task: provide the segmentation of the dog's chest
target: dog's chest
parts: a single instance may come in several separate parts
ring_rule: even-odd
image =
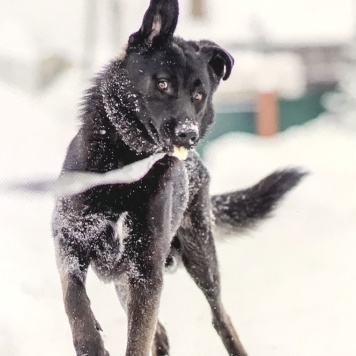
[[[133,232],[133,223],[128,211],[121,213],[116,223],[112,223],[113,238],[107,238],[101,249],[95,253],[95,257],[91,261],[91,266],[100,279],[106,282],[117,281],[117,280],[123,272],[129,272],[132,267],[134,272],[134,266],[127,264],[127,258],[131,253],[131,247],[127,248],[127,246],[132,246],[132,241],[138,238]],[[172,207],[173,210],[171,216],[169,236],[166,237],[170,244],[183,220],[183,216],[186,206],[187,196],[184,195],[180,197],[185,205]],[[138,245],[143,241],[137,241]]]
[[[105,240],[100,245],[101,248],[92,252],[91,266],[100,279],[106,282],[110,282],[118,278],[120,267],[125,250],[125,241],[130,235],[130,228],[128,212],[124,212],[119,215],[119,217],[115,223],[109,221],[105,222],[110,225],[110,236],[106,236]]]

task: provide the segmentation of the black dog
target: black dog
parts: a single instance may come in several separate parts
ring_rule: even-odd
[[[213,222],[226,230],[235,231],[250,227],[270,213],[282,196],[299,182],[304,173],[292,169],[274,173],[251,188],[239,192],[211,197],[209,193],[209,174],[193,149],[214,120],[212,97],[221,79],[227,80],[233,67],[233,59],[224,49],[209,41],[192,42],[173,37],[178,18],[178,0],[152,0],[144,17],[141,29],[130,37],[124,55],[110,63],[94,81],[84,98],[81,127],[69,147],[62,174],[70,172],[89,172],[104,173],[140,160],[158,152],[167,152],[140,181],[128,184],[102,185],[72,196],[58,199],[53,220],[53,230],[65,306],[72,331],[77,356],[108,356],[99,333],[101,329],[91,310],[85,287],[87,270],[90,264],[101,279],[113,282],[128,316],[127,356],[169,355],[168,339],[164,327],[157,320],[165,266],[179,257],[188,271],[211,305],[214,326],[221,337],[229,355],[240,356],[246,354],[221,302],[219,274],[212,228]]]

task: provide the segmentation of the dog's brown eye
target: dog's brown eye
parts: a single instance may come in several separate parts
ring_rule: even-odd
[[[160,80],[158,83],[158,87],[160,90],[164,90],[163,91],[168,89],[168,82],[165,80]]]
[[[194,99],[198,101],[201,101],[203,98],[203,94],[200,92],[198,92],[194,94]]]

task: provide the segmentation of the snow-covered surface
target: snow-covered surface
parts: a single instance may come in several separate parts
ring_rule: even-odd
[[[224,303],[250,355],[277,356],[355,356],[356,301],[356,222],[354,209],[356,202],[356,133],[334,124],[326,118],[302,127],[296,128],[272,139],[265,139],[239,134],[232,134],[213,144],[207,153],[207,163],[212,174],[212,192],[220,192],[249,186],[276,168],[291,166],[299,166],[310,171],[311,175],[287,197],[273,217],[249,235],[219,243],[218,250],[221,267]],[[0,354],[12,356],[45,355],[57,356],[74,355],[69,328],[62,303],[59,277],[56,269],[50,226],[53,202],[51,197],[0,191],[0,221],[2,234],[0,253]],[[57,105],[48,104],[43,98],[33,98],[0,84],[1,109],[0,152],[0,181],[10,182],[19,177],[45,177],[57,174],[64,156],[66,146],[73,135],[75,125],[68,124],[68,118],[59,121]],[[184,271],[179,270],[176,274],[166,276],[160,316],[169,333],[173,356],[213,356],[226,354],[211,324],[208,306],[200,292]],[[90,272],[88,282],[88,288],[94,311],[106,334],[106,345],[113,356],[124,354],[126,333],[126,318],[112,286],[103,284]]]

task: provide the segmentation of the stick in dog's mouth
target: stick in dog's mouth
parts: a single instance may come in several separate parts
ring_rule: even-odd
[[[172,155],[180,160],[186,160],[188,156],[189,152],[189,150],[183,146],[178,146],[174,145],[174,150]]]

